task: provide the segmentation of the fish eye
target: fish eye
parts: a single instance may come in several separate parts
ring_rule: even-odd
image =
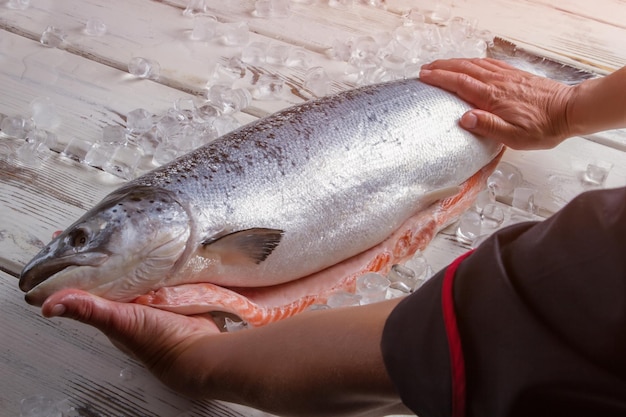
[[[88,241],[88,236],[89,238],[87,231],[81,228],[76,230],[71,234],[70,239],[70,244],[74,247],[78,248],[82,247],[86,245]]]

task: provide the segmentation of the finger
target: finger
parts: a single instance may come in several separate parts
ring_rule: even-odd
[[[131,304],[115,303],[98,297],[83,291],[72,289],[66,289],[58,292],[48,297],[42,306],[42,314],[46,317],[51,317],[60,316],[73,319],[95,327],[107,334],[114,332],[122,332],[136,324],[131,322],[136,316],[135,312],[131,312],[130,310],[137,307]]]
[[[460,121],[460,126],[479,136],[485,137],[502,143],[512,148],[516,148],[517,143],[515,139],[518,133],[516,127],[508,123],[501,118],[491,113],[476,109],[468,112],[463,115]]]
[[[422,69],[433,70],[442,70],[461,74],[465,74],[479,80],[482,80],[491,76],[494,70],[496,71],[500,69],[492,64],[481,59],[452,58],[454,59],[437,60],[429,64],[422,66]]]
[[[477,107],[483,107],[487,105],[485,101],[489,96],[489,86],[476,79],[466,74],[443,70],[426,70],[420,71],[420,80],[428,84],[439,87],[456,94],[461,98],[471,104]]]
[[[175,335],[179,338],[184,338],[192,333],[215,333],[219,332],[214,322],[207,317],[189,317],[133,303],[123,303],[107,300],[86,292],[74,289],[65,289],[52,295],[42,304],[42,314],[47,317],[61,316],[71,318],[99,329],[111,339],[116,339],[123,343],[142,344],[146,338],[150,339],[160,334],[167,335]]]

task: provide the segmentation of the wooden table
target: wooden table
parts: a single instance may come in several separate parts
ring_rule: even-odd
[[[53,232],[62,229],[125,180],[62,156],[59,152],[72,140],[97,141],[105,125],[125,125],[125,114],[140,107],[156,114],[165,112],[175,101],[202,95],[211,79],[215,66],[241,54],[242,46],[226,46],[217,41],[190,41],[193,19],[183,15],[186,0],[56,0],[31,0],[29,8],[19,11],[0,4],[0,114],[6,116],[27,115],[33,98],[51,97],[62,120],[54,130],[60,142],[33,167],[13,157],[0,156],[0,325],[0,411],[7,416],[19,416],[21,399],[38,395],[65,402],[80,416],[256,416],[264,413],[229,404],[187,401],[159,384],[143,368],[114,349],[106,338],[93,329],[65,320],[47,320],[24,302],[16,278],[24,264],[50,239]],[[454,0],[450,13],[475,22],[477,27],[514,42],[527,49],[603,75],[626,64],[626,3],[622,0],[566,0],[553,7],[549,0]],[[335,41],[389,32],[403,24],[402,14],[411,7],[430,9],[446,0],[386,0],[384,8],[361,4],[333,8],[325,1],[294,1],[288,18],[262,18],[253,16],[255,1],[206,1],[208,11],[220,24],[247,21],[250,41],[303,49],[310,60],[309,66],[321,66],[334,75],[346,68],[326,54]],[[577,178],[588,163],[598,158],[614,163],[606,186],[626,184],[626,163],[622,153],[626,146],[626,136],[616,133],[569,140],[551,151],[506,152],[505,160],[516,165],[524,173],[525,185],[537,188],[541,215],[547,216],[583,189]],[[250,89],[262,74],[275,74],[286,83],[285,92],[276,100],[257,100],[235,117],[243,124],[312,96],[302,85],[307,68],[250,64],[240,84]],[[455,240],[453,227],[439,235],[424,254],[436,270],[468,248]],[[157,80],[139,79],[128,75],[128,61],[139,56],[159,61],[162,73]],[[63,29],[67,36],[60,48],[46,48],[38,42],[43,31],[50,25]],[[84,34],[85,22],[97,16],[108,26],[104,37]],[[341,79],[331,84],[334,91],[351,87],[351,82]],[[0,137],[0,144],[15,148],[22,143],[12,138]]]

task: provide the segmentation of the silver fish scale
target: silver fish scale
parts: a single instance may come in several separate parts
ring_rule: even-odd
[[[223,137],[129,183],[128,187],[135,185],[158,186],[172,191],[193,217],[192,244],[197,246],[205,239],[217,233],[256,228],[270,228],[284,230],[284,237],[272,254],[258,265],[224,269],[222,276],[210,277],[211,282],[222,285],[262,285],[266,282],[288,281],[325,268],[377,244],[420,208],[423,194],[439,189],[460,184],[493,159],[500,149],[496,143],[479,139],[459,128],[457,119],[471,107],[453,95],[415,80],[402,80],[349,91],[290,108],[241,128]],[[250,273],[259,278],[257,283],[250,283]]]

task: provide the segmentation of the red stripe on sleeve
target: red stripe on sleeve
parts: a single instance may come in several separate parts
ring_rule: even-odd
[[[453,287],[453,283],[456,271],[459,265],[473,251],[469,251],[456,259],[449,265],[445,273],[442,286],[442,306],[444,323],[448,341],[451,367],[452,391],[452,417],[465,417],[466,388],[465,369],[463,353],[454,306]]]

